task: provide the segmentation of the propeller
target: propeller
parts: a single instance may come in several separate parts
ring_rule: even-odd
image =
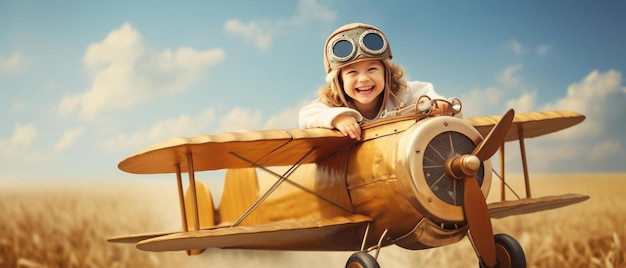
[[[464,204],[463,208],[473,243],[479,257],[486,266],[493,267],[496,265],[496,253],[494,236],[486,200],[477,182],[476,175],[481,163],[490,158],[499,148],[502,145],[514,118],[514,110],[510,109],[474,150],[471,154],[457,156],[449,160],[447,164],[447,169],[450,175],[458,179],[463,179],[464,183]]]

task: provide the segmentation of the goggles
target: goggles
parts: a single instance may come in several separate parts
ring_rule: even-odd
[[[345,31],[337,35],[331,39],[327,46],[327,59],[331,68],[336,69],[348,64],[362,56],[369,58],[386,58],[391,56],[391,52],[386,38],[382,32],[376,29],[360,28],[356,28]]]

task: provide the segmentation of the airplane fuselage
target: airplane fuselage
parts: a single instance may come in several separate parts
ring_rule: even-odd
[[[379,243],[383,246],[395,244],[408,249],[424,249],[450,244],[461,240],[467,232],[462,209],[462,182],[443,172],[445,168],[438,165],[445,165],[448,158],[465,152],[467,145],[470,151],[482,138],[473,127],[461,119],[450,117],[436,117],[422,120],[390,120],[363,127],[363,141],[353,144],[348,148],[337,148],[336,153],[315,164],[303,165],[291,175],[289,179],[331,200],[331,202],[310,194],[304,194],[296,187],[284,184],[254,212],[265,222],[326,218],[349,215],[354,213],[368,216],[375,220],[370,224],[367,238],[364,227],[347,233],[286,245],[275,245],[277,249],[328,250],[359,250],[365,237],[366,248]],[[481,181],[483,193],[487,194],[490,184],[490,172]],[[490,170],[490,162],[486,160],[484,169]]]

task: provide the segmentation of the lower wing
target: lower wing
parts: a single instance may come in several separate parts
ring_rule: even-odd
[[[330,249],[324,246],[319,249],[342,250],[340,247],[355,244],[347,240],[357,237],[357,229],[373,222],[372,218],[362,215],[355,214],[347,216],[294,222],[279,222],[248,226],[240,226],[201,230],[170,234],[154,237],[139,241],[136,245],[138,249],[149,251],[173,251],[212,248],[243,248],[266,249],[290,249],[299,250],[316,248],[316,243],[310,241],[319,241],[329,237],[337,241],[343,241],[345,245],[337,245],[333,243],[317,243],[329,245]],[[331,248],[334,246],[339,248]]]
[[[501,218],[513,215],[525,214],[530,213],[563,207],[584,201],[590,198],[589,196],[577,194],[564,194],[566,195],[552,196],[548,196],[536,198],[527,198],[509,201],[498,202],[489,204],[488,207],[491,217],[492,218]]]

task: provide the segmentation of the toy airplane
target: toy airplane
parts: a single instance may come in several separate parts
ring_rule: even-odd
[[[110,242],[135,243],[138,249],[149,251],[187,251],[189,255],[200,254],[205,248],[328,251],[354,251],[345,267],[380,267],[376,259],[381,248],[394,244],[410,250],[419,250],[443,246],[458,242],[468,235],[482,267],[526,267],[524,251],[514,237],[504,234],[493,235],[491,219],[557,208],[587,200],[589,196],[574,194],[531,198],[530,194],[524,140],[570,127],[584,120],[583,115],[567,111],[541,112],[514,115],[513,109],[501,116],[462,119],[451,116],[435,116],[430,114],[433,103],[420,101],[409,115],[398,115],[363,125],[362,140],[358,142],[329,129],[298,129],[254,131],[178,138],[152,146],[121,161],[118,167],[124,171],[137,174],[176,173],[183,231],[131,235],[111,238]],[[502,187],[502,201],[490,204],[486,202],[492,179],[491,157],[505,142],[519,139],[526,185],[526,197],[515,200],[505,200]],[[222,199],[217,208],[207,187],[194,177],[197,171],[227,169]],[[455,113],[461,112],[460,102],[456,100],[450,103]],[[188,188],[183,194],[183,173],[188,173]],[[268,184],[268,175],[276,178]]]

